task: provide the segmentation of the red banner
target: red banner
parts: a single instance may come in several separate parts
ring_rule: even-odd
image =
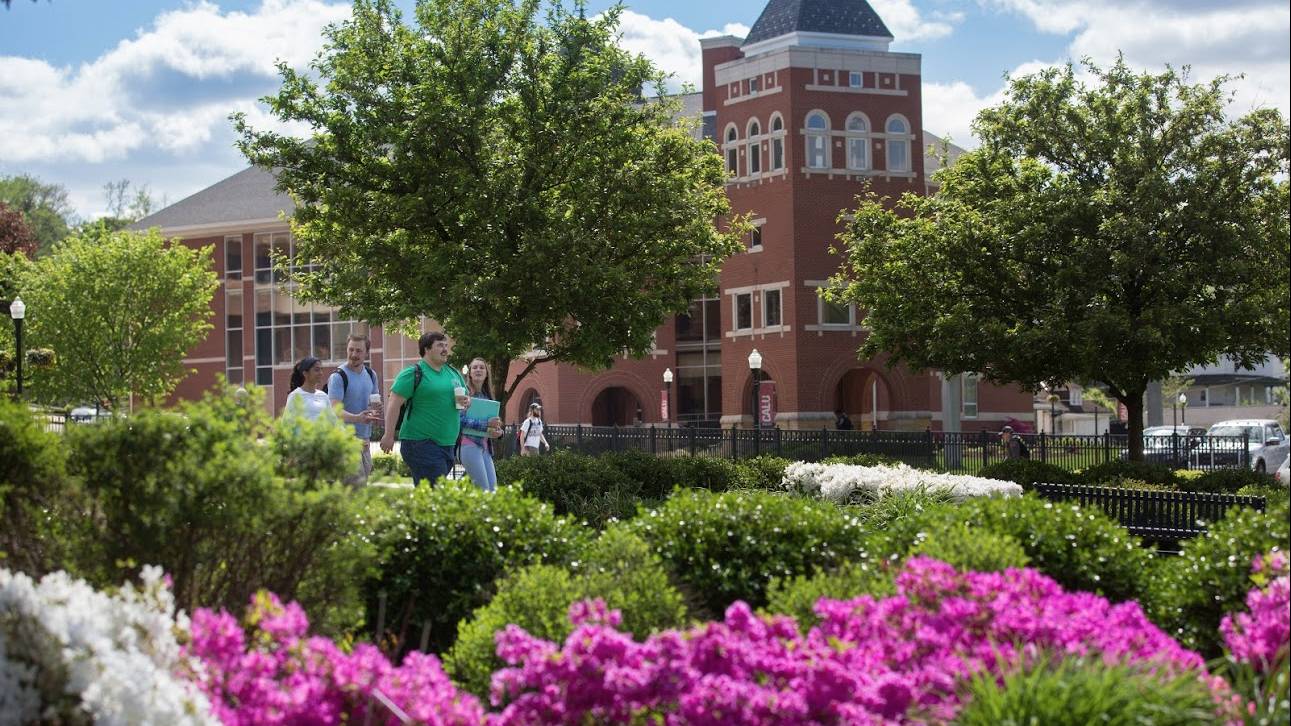
[[[760,426],[766,428],[774,426],[777,409],[774,381],[764,381],[759,383],[758,402],[758,413]]]
[[[665,422],[669,422],[669,393],[665,390],[661,390],[661,401],[660,406],[661,416],[661,420]]]

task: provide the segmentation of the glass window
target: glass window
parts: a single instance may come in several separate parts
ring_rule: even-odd
[[[226,369],[240,368],[243,354],[242,341],[242,330],[229,330],[226,334]]]
[[[781,291],[778,289],[773,290],[765,290],[763,293],[764,313],[764,327],[779,327],[782,323]]]
[[[750,293],[735,295],[736,316],[735,314],[736,330],[747,330],[752,328],[752,297]]]
[[[225,256],[225,278],[231,280],[240,280],[242,276],[242,240],[241,236],[226,236],[224,240]]]
[[[272,262],[271,257],[271,236],[267,234],[257,234],[254,239],[255,282],[260,283],[271,283]]]
[[[760,77],[754,77],[749,79],[749,87],[751,93],[756,93],[760,91]]]
[[[819,113],[813,113],[808,116],[806,126],[808,130],[828,130],[828,124],[824,115]]]
[[[978,413],[978,376],[975,374],[962,374],[962,393],[961,397],[962,401],[961,414],[963,418],[976,418]]]
[[[783,125],[783,120],[778,116],[772,119],[771,129],[774,136],[771,141],[772,169],[777,170],[784,168],[785,163],[784,156]]]
[[[826,325],[851,325],[850,305],[835,303],[822,299],[821,324]]]
[[[848,168],[855,170],[863,170],[868,169],[869,165],[868,158],[868,148],[869,142],[868,138],[852,138],[848,140]]]
[[[272,237],[272,263],[274,267],[272,278],[275,282],[285,282],[287,278],[283,270],[277,268],[281,266],[290,266],[293,262],[290,235],[286,233],[275,233]]]
[[[701,316],[703,312],[703,301],[695,300],[690,303],[688,313],[675,316],[675,331],[677,343],[690,342],[701,342],[703,338],[703,322]]]
[[[886,143],[887,155],[887,169],[891,171],[910,171],[910,141],[906,139],[895,139],[889,138]],[[893,117],[888,120],[886,128],[888,134],[908,134],[908,127],[902,118]]]
[[[812,113],[807,118],[806,150],[807,164],[809,168],[821,169],[828,168],[828,122],[823,113]]]
[[[721,301],[715,298],[704,301],[705,331],[705,340],[716,343],[720,342],[722,329],[721,322]]]
[[[762,226],[757,226],[753,228],[750,237],[750,249],[758,249],[762,248],[763,242]]]
[[[853,88],[860,88],[862,85],[862,74],[858,72],[849,72],[849,85]]]
[[[243,295],[240,288],[231,288],[226,291],[226,301],[225,305],[226,321],[225,328],[230,329],[243,328]]]

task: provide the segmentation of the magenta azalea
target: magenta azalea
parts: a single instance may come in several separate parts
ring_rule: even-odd
[[[1249,665],[1258,673],[1266,673],[1288,656],[1291,639],[1291,579],[1288,575],[1288,561],[1285,554],[1276,552],[1264,557],[1256,556],[1253,565],[1256,581],[1266,583],[1264,587],[1256,587],[1248,592],[1246,603],[1249,612],[1225,615],[1220,626],[1228,650],[1237,662]]]

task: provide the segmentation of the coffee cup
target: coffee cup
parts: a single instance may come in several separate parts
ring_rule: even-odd
[[[459,386],[454,388],[454,394],[457,399],[467,396],[467,391],[465,387]],[[458,410],[465,410],[467,406],[459,400],[455,403]]]
[[[368,408],[372,411],[380,411],[382,400],[381,394],[377,393],[373,393],[369,396],[368,403]]]

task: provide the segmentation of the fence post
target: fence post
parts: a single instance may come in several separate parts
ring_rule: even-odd
[[[688,444],[690,455],[693,457],[696,453],[696,428],[692,425],[689,429],[688,438],[689,439]]]
[[[1110,431],[1108,431],[1103,434],[1103,454],[1102,461],[1106,462],[1110,460],[1110,449],[1111,445],[1110,438]]]
[[[760,456],[760,442],[762,430],[760,426],[755,426],[753,430],[754,434],[754,456],[755,458]],[[760,413],[755,413],[755,415],[760,415]]]
[[[1243,468],[1247,469],[1251,468],[1250,460],[1249,439],[1249,431],[1243,430],[1241,455],[1239,458]]]
[[[1047,463],[1047,440],[1045,432],[1041,431],[1039,435],[1040,441],[1040,447],[1041,461]]]
[[[982,449],[982,453],[983,467],[990,465],[990,458],[989,435],[987,431],[981,430],[979,433],[979,438]]]
[[[617,452],[618,450],[619,429],[616,423],[612,426],[611,447],[611,452]]]
[[[820,428],[821,452],[821,460],[828,458],[829,454],[828,443],[828,428]]]
[[[731,460],[734,461],[738,459],[738,430],[737,426],[733,424],[731,430]]]
[[[650,450],[652,455],[657,455],[656,438],[656,431],[655,426],[651,423],[650,430]]]
[[[782,457],[783,453],[782,438],[781,431],[777,426],[775,429],[776,451],[778,457]]]
[[[583,427],[580,422],[576,427],[576,445],[578,453],[582,454],[586,452],[583,449]]]

